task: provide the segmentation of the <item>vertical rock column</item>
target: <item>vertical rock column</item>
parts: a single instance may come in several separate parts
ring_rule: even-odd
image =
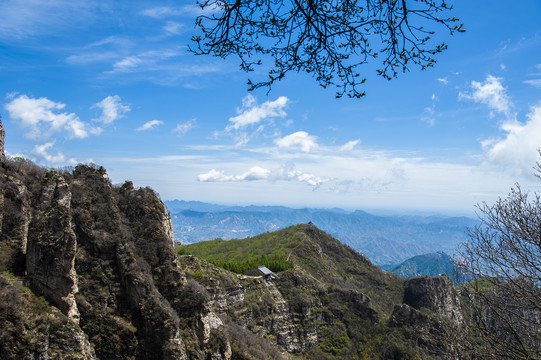
[[[75,233],[72,229],[71,206],[71,193],[67,184],[62,176],[54,171],[47,173],[43,181],[43,187],[38,206],[30,224],[27,246],[27,255],[26,260],[28,273],[33,290],[47,298],[67,316],[75,322],[79,321],[79,314],[75,300],[75,294],[78,290],[75,269],[74,265],[77,245]]]
[[[4,147],[5,137],[5,133],[0,117],[0,162],[4,161],[5,159]]]

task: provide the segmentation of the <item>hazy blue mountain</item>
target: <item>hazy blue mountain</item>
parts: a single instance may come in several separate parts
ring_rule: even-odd
[[[414,256],[442,251],[453,255],[457,244],[468,239],[465,233],[466,227],[476,225],[476,220],[465,217],[419,216],[376,216],[360,210],[353,212],[336,209],[295,209],[278,206],[258,206],[236,207],[175,200],[164,202],[171,213],[176,240],[186,244],[219,238],[226,239],[251,237],[261,233],[275,231],[295,224],[312,222],[318,227],[370,258],[375,264],[382,265],[396,264]]]
[[[443,274],[449,275],[455,283],[457,282],[455,270],[455,266],[450,256],[443,252],[435,252],[437,253],[432,253],[415,256],[399,264],[381,266],[382,269],[393,273],[401,277],[406,278],[423,275],[432,276]]]

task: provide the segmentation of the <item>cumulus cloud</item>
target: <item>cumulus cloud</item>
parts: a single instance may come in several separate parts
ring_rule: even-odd
[[[70,165],[74,165],[78,162],[73,158],[66,158],[65,155],[59,152],[55,155],[49,153],[50,149],[54,146],[55,142],[48,142],[41,145],[37,145],[31,150],[30,154],[37,162],[50,164],[51,165],[55,164]]]
[[[500,123],[500,130],[504,133],[503,137],[485,139],[481,141],[485,154],[485,165],[500,167],[513,170],[517,174],[531,175],[537,156],[537,150],[541,144],[541,103],[531,108],[525,122],[518,121],[516,113],[512,112],[513,104],[502,84],[502,79],[489,75],[484,83],[472,81],[471,86],[473,91],[469,94],[460,93],[459,97],[485,104],[493,111],[505,115],[506,119]]]
[[[30,98],[26,95],[20,95],[12,99],[5,107],[11,118],[19,122],[22,127],[30,129],[25,135],[31,139],[48,138],[54,133],[67,132],[68,138],[84,138],[88,136],[87,126],[81,121],[75,113],[59,112],[65,108],[65,104],[52,101],[46,98]]]
[[[97,118],[92,120],[100,122],[105,125],[110,124],[119,119],[125,116],[125,114],[131,110],[129,106],[122,104],[120,96],[116,95],[108,96],[101,101],[92,106],[93,108],[97,108],[101,110],[102,114]]]
[[[299,131],[278,139],[274,140],[275,144],[282,148],[286,148],[299,149],[304,152],[309,152],[314,149],[318,148],[317,140],[317,136],[310,135],[304,131]]]
[[[158,126],[164,123],[162,122],[164,121],[156,120],[152,120],[147,122],[141,126],[135,129],[138,131],[143,131],[152,130],[156,128]]]
[[[360,139],[356,139],[358,140],[353,140],[348,142],[340,147],[340,151],[352,151],[356,145],[360,142]]]
[[[172,131],[174,133],[179,134],[177,135],[182,136],[184,135],[195,126],[195,119],[193,119],[183,123],[179,123]]]
[[[246,172],[242,174],[238,175],[227,175],[222,171],[218,171],[213,169],[207,173],[198,176],[198,181],[205,182],[229,182],[248,181],[252,181],[268,179],[270,175],[270,170],[257,166],[251,168]]]
[[[467,93],[459,92],[459,99],[466,99],[481,103],[488,105],[491,110],[503,114],[507,116],[511,116],[512,103],[507,93],[506,89],[502,84],[502,78],[498,78],[491,75],[488,75],[484,83],[473,81],[471,83],[472,93]]]
[[[536,149],[540,147],[541,143],[541,104],[533,107],[527,116],[527,120],[524,124],[518,121],[509,121],[501,125],[501,129],[506,133],[505,138],[484,140],[482,143],[485,149],[488,163],[492,165],[502,166],[515,169],[518,173],[531,174],[538,155]]]
[[[243,100],[243,107],[237,110],[238,115],[229,119],[230,123],[226,128],[227,131],[236,130],[258,123],[268,118],[273,118],[277,117],[284,118],[287,114],[285,110],[289,102],[288,98],[284,96],[281,96],[277,99],[273,101],[267,101],[260,105],[258,105],[256,99],[251,95],[247,95]]]
[[[313,174],[307,174],[297,170],[295,164],[288,163],[275,170],[271,170],[257,166],[251,168],[247,171],[239,175],[227,175],[224,171],[220,171],[213,169],[206,173],[200,174],[197,178],[198,181],[203,182],[231,182],[254,181],[262,180],[273,181],[295,181],[307,183],[316,189],[323,183],[329,181],[328,179],[320,178]]]

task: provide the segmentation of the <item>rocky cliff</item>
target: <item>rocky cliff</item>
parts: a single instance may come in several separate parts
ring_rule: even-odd
[[[184,300],[191,290],[179,265],[175,250],[170,217],[163,204],[150,188],[135,189],[129,181],[120,187],[112,186],[104,168],[80,165],[71,172],[47,171],[21,159],[2,161],[0,169],[0,204],[1,224],[0,243],[1,291],[14,300],[4,303],[0,316],[6,330],[2,332],[0,358],[71,358],[74,351],[83,359],[172,359],[205,358],[226,359],[230,357],[230,346],[227,338],[211,343],[222,324],[204,302],[188,308]],[[190,338],[190,348],[186,346],[185,338]],[[201,333],[198,327],[206,327],[206,332]],[[190,321],[182,321],[187,313]]]
[[[0,117],[0,161],[4,161],[5,159],[4,147],[5,137],[5,133]]]

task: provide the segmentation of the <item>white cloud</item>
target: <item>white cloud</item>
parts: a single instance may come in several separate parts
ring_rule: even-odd
[[[515,175],[530,175],[538,154],[536,150],[541,146],[541,104],[533,107],[528,115],[526,122],[521,122],[516,118],[517,114],[512,112],[513,104],[502,84],[502,79],[489,75],[484,83],[472,81],[471,85],[473,90],[471,94],[460,93],[459,97],[485,104],[493,111],[504,114],[506,118],[500,125],[500,130],[505,134],[503,138],[491,138],[482,140],[481,143],[485,151],[484,165],[505,168],[514,171]]]
[[[257,166],[252,167],[246,172],[239,175],[227,175],[222,171],[218,171],[213,169],[206,173],[198,175],[197,180],[201,182],[231,182],[254,181],[262,180],[275,181],[295,181],[307,183],[316,189],[323,183],[329,181],[328,179],[324,179],[312,174],[307,174],[297,170],[295,164],[291,163],[288,163],[273,171]]]
[[[532,169],[537,159],[537,150],[541,145],[541,104],[533,107],[527,116],[527,120],[524,124],[518,121],[509,121],[503,124],[501,128],[506,134],[503,139],[492,139],[486,140],[482,143],[486,151],[487,161],[490,164],[514,169],[519,173],[528,175],[532,173]]]
[[[309,152],[314,149],[318,149],[317,138],[318,137],[310,135],[304,131],[299,131],[294,133],[278,139],[274,140],[275,144],[282,148],[293,148],[299,149],[304,152]]]
[[[196,120],[194,119],[181,123],[179,123],[172,131],[173,133],[177,133],[179,136],[183,136],[184,135],[190,130],[193,128],[194,128]]]
[[[222,182],[234,181],[235,177],[234,176],[224,175],[226,174],[222,171],[218,171],[214,169],[213,169],[208,172],[203,174],[198,175],[197,180],[201,182]]]
[[[110,124],[119,119],[125,116],[125,114],[131,110],[129,106],[122,104],[120,96],[116,95],[105,97],[102,101],[101,101],[92,106],[92,107],[101,109],[102,113],[99,117],[92,120],[103,123],[105,125]]]
[[[249,125],[256,124],[268,118],[273,118],[278,117],[283,118],[288,114],[284,111],[290,101],[286,96],[281,96],[277,99],[273,101],[267,101],[260,105],[258,105],[256,99],[251,95],[247,95],[243,100],[243,107],[237,110],[238,115],[229,119],[231,123],[226,128],[227,131],[236,130],[247,127]]]
[[[156,128],[158,126],[164,123],[162,122],[164,121],[156,120],[152,120],[147,122],[141,126],[135,129],[138,131],[143,131],[152,130]]]
[[[176,35],[180,34],[181,30],[182,29],[184,25],[180,23],[171,21],[168,21],[163,28],[165,32],[169,35]]]
[[[158,50],[148,51],[135,55],[127,56],[113,64],[113,69],[107,73],[111,74],[124,73],[129,73],[141,71],[155,70],[158,63],[163,61],[180,55],[179,51],[168,49],[164,50]]]
[[[59,152],[55,155],[50,154],[49,151],[54,145],[54,142],[48,142],[41,145],[37,145],[32,149],[30,153],[33,158],[38,162],[43,163],[50,165],[58,165],[56,164],[65,165],[74,165],[78,162],[73,158],[67,159],[63,153]]]
[[[291,163],[287,163],[281,167],[276,171],[272,175],[272,180],[298,181],[307,183],[312,186],[316,189],[322,184],[330,180],[328,179],[322,178],[315,175],[311,174],[304,173],[296,169],[295,164]]]
[[[436,80],[446,85],[448,84],[448,78],[446,77],[442,78],[437,78]]]
[[[263,180],[268,178],[270,176],[271,172],[267,169],[257,166],[250,168],[250,170],[240,175],[240,180],[249,181]]]
[[[466,99],[481,103],[488,105],[491,110],[507,115],[508,117],[511,116],[512,103],[506,92],[506,88],[502,85],[501,78],[498,78],[491,75],[488,75],[484,83],[473,81],[471,83],[472,93],[459,93],[459,99]]]
[[[55,102],[45,98],[30,98],[26,95],[21,95],[11,100],[5,107],[11,118],[20,122],[21,126],[30,130],[24,135],[31,139],[48,138],[54,133],[67,132],[69,138],[84,138],[88,136],[88,132],[86,129],[86,124],[81,121],[75,113],[58,112],[65,108],[65,104]]]
[[[437,116],[439,116],[436,111],[436,105],[439,100],[439,98],[435,95],[437,94],[432,94],[431,98],[432,102],[431,106],[425,108],[421,116],[421,120],[426,123],[430,127],[431,127],[435,124],[435,120]]]
[[[184,13],[183,12],[181,7],[173,7],[161,6],[159,7],[149,8],[142,11],[141,14],[152,18],[159,19],[170,17],[175,17],[180,16]]]
[[[348,142],[340,147],[340,151],[352,151],[356,145],[360,142],[360,139],[356,139],[358,140],[353,140]]]
[[[525,80],[524,83],[528,84],[536,88],[541,89],[541,79],[533,79],[531,80]]]
[[[156,19],[161,19],[175,17],[191,17],[213,12],[213,8],[209,6],[203,10],[200,6],[194,5],[187,5],[183,6],[173,7],[164,6],[160,6],[146,9],[141,12],[142,15],[150,17]]]
[[[72,50],[73,54],[69,55],[65,60],[68,64],[81,66],[93,64],[111,64],[125,57],[136,45],[134,41],[126,37],[120,36],[110,36],[105,38]]]
[[[207,173],[198,176],[198,181],[205,182],[230,182],[249,181],[264,180],[269,178],[271,174],[270,170],[257,166],[251,168],[246,172],[240,175],[232,176],[234,175],[227,175],[222,171],[218,171],[213,169]]]

